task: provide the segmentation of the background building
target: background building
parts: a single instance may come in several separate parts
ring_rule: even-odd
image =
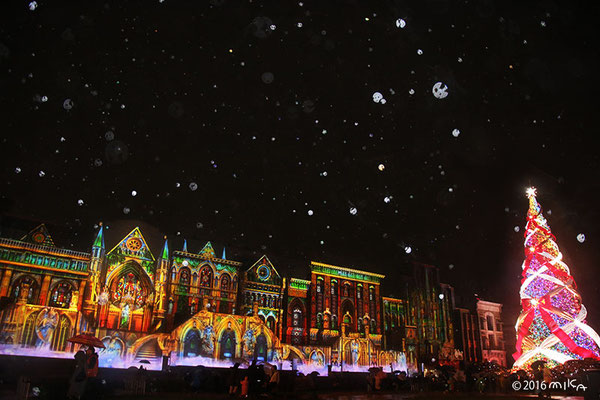
[[[503,326],[501,317],[502,309],[502,304],[481,300],[477,299],[476,310],[479,321],[480,341],[482,345],[482,356],[484,361],[495,362],[502,366],[506,366],[506,354],[503,333]]]
[[[114,244],[107,252],[105,228],[99,226],[89,253],[63,249],[56,246],[45,226],[41,225],[19,239],[0,238],[0,269],[2,284],[0,291],[0,342],[49,348],[56,351],[67,351],[67,338],[82,332],[93,333],[106,343],[107,351],[115,357],[157,358],[169,355],[182,358],[200,356],[227,359],[243,357],[267,360],[287,360],[296,358],[307,363],[362,366],[395,364],[401,368],[417,369],[429,363],[452,363],[456,361],[453,324],[454,294],[452,287],[439,282],[438,268],[430,265],[412,264],[406,266],[404,275],[394,286],[399,297],[381,297],[381,284],[386,276],[371,272],[312,261],[310,266],[310,280],[282,277],[266,254],[251,264],[228,259],[224,249],[218,254],[210,241],[198,250],[190,249],[185,240],[180,250],[172,250],[166,237],[157,252],[151,249],[140,228],[136,227],[124,236],[107,238]],[[496,323],[491,331],[485,330],[489,343],[502,343]],[[482,303],[481,311],[500,319],[499,310],[495,315],[489,303]],[[488,352],[486,357],[499,356]]]

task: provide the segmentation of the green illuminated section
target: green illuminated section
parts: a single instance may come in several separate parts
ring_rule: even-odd
[[[112,272],[116,267],[123,264],[129,260],[135,261],[141,265],[143,269],[147,272],[151,279],[152,279],[155,269],[155,264],[154,260],[143,257],[128,256],[122,252],[114,252],[107,255],[107,261],[109,266],[108,273]],[[152,255],[148,253],[149,255],[152,256]]]
[[[311,262],[311,271],[316,273],[320,273],[344,278],[354,280],[371,282],[379,284],[384,275],[376,274],[357,270],[319,263]]]
[[[290,281],[289,286],[294,289],[302,290],[306,291],[309,289],[310,281],[295,278],[291,278]]]
[[[0,260],[18,262],[32,265],[33,266],[39,266],[60,269],[85,272],[88,268],[88,263],[80,261],[58,258],[50,256],[33,254],[26,252],[22,252],[5,249],[0,249]]]

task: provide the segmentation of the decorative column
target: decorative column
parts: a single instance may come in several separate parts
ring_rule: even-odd
[[[49,275],[44,275],[41,287],[40,294],[39,305],[43,306],[47,305],[49,286],[50,288],[51,276]]]
[[[10,283],[13,271],[12,269],[4,269],[4,274],[2,278],[0,289],[0,297],[8,296],[8,292],[10,287]]]

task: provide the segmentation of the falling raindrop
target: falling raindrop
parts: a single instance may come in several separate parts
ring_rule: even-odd
[[[263,83],[267,84],[271,84],[274,80],[274,74],[271,72],[264,72],[261,76]]]

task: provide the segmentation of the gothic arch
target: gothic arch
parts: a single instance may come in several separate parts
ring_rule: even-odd
[[[35,327],[37,318],[39,311],[34,311],[27,316],[21,335],[21,339],[20,341],[22,346],[33,346],[36,344],[37,338],[35,331]]]
[[[210,264],[206,263],[200,267],[199,272],[199,281],[198,286],[206,288],[212,288],[214,284],[213,280],[215,275],[214,268]]]
[[[130,259],[120,264],[109,273],[104,281],[110,286],[113,280],[120,277],[126,273],[131,272],[138,276],[149,288],[154,287],[152,277],[150,277],[145,269],[136,261]]]
[[[51,307],[69,308],[70,302],[72,295],[77,289],[71,281],[63,279],[53,284],[48,294],[48,305]],[[67,288],[66,284],[67,285],[71,288]],[[64,291],[61,289],[65,289]]]
[[[141,288],[142,294],[145,298],[154,293],[154,289],[152,281],[145,270],[140,264],[133,260],[128,260],[117,267],[106,277],[106,282],[111,291],[111,301],[113,301],[114,292],[120,279],[131,273],[134,277],[138,279]]]
[[[56,351],[64,351],[66,347],[67,343],[67,339],[71,336],[71,321],[67,315],[62,314],[59,319],[56,329],[54,331],[53,336],[51,342],[51,350]]]
[[[22,286],[21,286],[24,281],[26,281],[30,284],[29,289],[27,303],[30,304],[35,304],[39,296],[39,292],[40,286],[39,278],[33,275],[27,274],[19,274],[13,281],[11,285],[10,296],[16,300],[18,300]]]

